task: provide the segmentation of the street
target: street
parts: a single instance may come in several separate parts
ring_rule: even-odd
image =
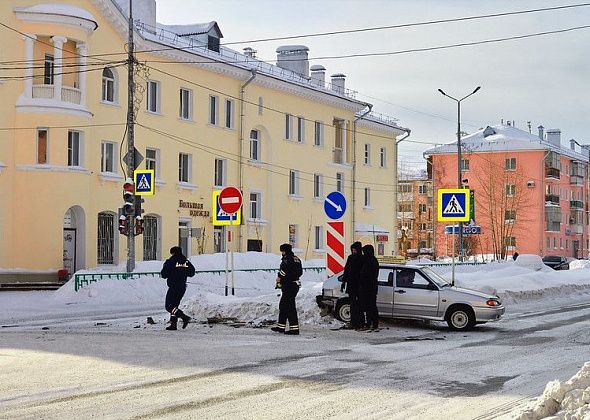
[[[0,343],[0,418],[63,418],[67,417],[152,418],[446,418],[475,419],[509,417],[542,392],[548,380],[569,378],[590,358],[589,301],[549,308],[545,299],[537,310],[512,308],[500,322],[480,326],[468,333],[452,333],[443,324],[402,321],[383,323],[381,332],[369,333],[342,330],[334,331],[322,326],[306,326],[298,337],[280,335],[263,328],[192,324],[184,331],[164,331],[163,314],[156,312],[158,325],[145,325],[145,318],[155,313],[138,312],[78,315],[68,322],[63,316],[34,319],[13,325],[3,324]]]

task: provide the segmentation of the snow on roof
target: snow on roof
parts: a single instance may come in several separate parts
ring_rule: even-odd
[[[74,6],[66,4],[48,3],[40,4],[28,7],[19,7],[15,9],[17,12],[30,13],[47,14],[76,17],[87,20],[95,23],[96,27],[98,27],[97,20],[91,13],[84,9]]]
[[[181,25],[169,25],[157,24],[157,26],[176,33],[180,36],[186,36],[203,34],[207,33],[214,27],[219,36],[219,38],[223,38],[223,36],[216,21],[210,21],[212,22]]]
[[[388,230],[384,228],[377,225],[368,224],[360,223],[356,223],[355,226],[355,232],[358,233],[367,233],[384,234],[388,234],[389,232]]]
[[[466,136],[461,139],[462,147],[465,152],[492,152],[507,151],[530,150],[550,150],[568,156],[573,159],[581,161],[588,162],[588,157],[569,148],[561,146],[557,146],[544,140],[542,140],[537,136],[512,126],[507,126],[500,124],[481,129],[474,133]],[[457,141],[432,148],[425,151],[424,156],[439,154],[457,153]]]
[[[284,52],[305,51],[309,51],[309,47],[302,45],[285,45],[277,48],[276,51],[278,53]]]

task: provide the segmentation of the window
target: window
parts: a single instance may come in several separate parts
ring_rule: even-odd
[[[260,219],[261,217],[261,194],[259,193],[250,193],[250,218],[253,219]]]
[[[184,120],[192,120],[192,91],[187,89],[181,88],[180,91],[179,117]]]
[[[154,175],[157,180],[159,177],[159,167],[158,169],[159,163],[159,151],[156,149],[152,149],[148,148],[146,151],[145,164],[145,168],[150,170],[154,170]]]
[[[516,185],[512,184],[507,184],[505,185],[506,191],[506,196],[511,197],[512,197],[515,195]]]
[[[556,248],[557,248],[557,239],[555,236],[553,239],[553,247]]]
[[[370,198],[370,188],[365,188],[364,191],[364,206],[366,207],[370,207],[371,203]]]
[[[413,269],[407,268],[400,268],[395,270],[396,272],[396,286],[400,288],[428,289],[431,283],[419,272]]]
[[[333,162],[339,164],[347,163],[346,146],[346,121],[338,119],[334,119],[333,121],[335,132],[333,154]]]
[[[102,101],[104,102],[115,103],[115,77],[112,69],[108,67],[103,69],[102,78]]]
[[[115,158],[116,152],[116,144],[112,142],[104,141],[103,140],[101,150],[101,172],[117,173],[116,172]]]
[[[505,222],[508,223],[514,223],[514,222],[516,218],[516,210],[514,209],[506,209],[505,212]]]
[[[504,245],[507,247],[515,247],[516,245],[516,238],[512,236],[510,236],[504,238]]]
[[[382,168],[386,167],[386,149],[385,147],[381,147],[380,150],[380,167]]]
[[[220,40],[219,38],[214,36],[208,35],[208,49],[219,53],[220,51]]]
[[[551,241],[549,237],[547,237],[546,240],[546,248],[550,248],[551,244]]]
[[[315,226],[314,232],[315,234],[315,238],[314,242],[315,246],[314,250],[321,250],[324,248],[323,244],[324,240],[323,227],[321,226]]]
[[[260,159],[260,131],[256,130],[251,130],[250,137],[250,159],[257,161],[261,160]]]
[[[209,99],[209,124],[214,125],[218,125],[218,98],[215,96],[210,96]]]
[[[289,243],[292,247],[293,249],[297,248],[298,242],[298,225],[294,225],[290,224],[289,227]]]
[[[403,213],[409,212],[413,212],[413,207],[411,203],[400,203],[399,206],[399,212],[405,212]]]
[[[183,153],[179,153],[179,182],[189,183],[191,179],[191,155]]]
[[[299,175],[298,171],[295,171],[291,170],[289,176],[289,195],[298,195],[299,193]]]
[[[97,264],[114,264],[114,249],[115,239],[114,230],[115,216],[111,213],[102,212],[98,214],[97,257]]]
[[[158,260],[159,241],[158,228],[158,218],[154,216],[145,216],[144,219],[143,247],[143,260],[145,261]]]
[[[286,114],[285,117],[285,139],[288,140],[292,140],[293,122],[293,116],[290,114]]]
[[[147,86],[147,109],[149,112],[156,113],[160,113],[160,83],[156,81],[148,81]]]
[[[314,143],[315,146],[323,146],[324,139],[322,138],[324,137],[323,124],[321,121],[315,121]]]
[[[469,159],[461,159],[461,171],[469,171]]]
[[[48,154],[48,129],[37,129],[37,164],[48,164],[47,152]]]
[[[508,170],[516,170],[516,158],[506,158],[505,161],[505,169]]]
[[[81,166],[81,151],[80,136],[80,132],[71,130],[68,130],[68,166]]]
[[[54,83],[54,56],[49,54],[45,54],[44,65],[44,84],[47,85],[53,85]]]
[[[422,213],[426,213],[427,209],[426,211],[426,204],[419,204],[419,212]]]
[[[263,103],[263,99],[264,98],[260,97],[258,99],[258,115],[263,115],[263,111],[264,107]]]
[[[426,194],[427,192],[427,186],[423,184],[422,184],[420,185],[419,186],[419,194]]]
[[[398,192],[401,193],[411,193],[412,191],[412,185],[408,183],[402,183],[398,184]]]
[[[342,173],[338,172],[337,174],[336,172],[336,190],[339,192],[343,193],[344,191],[344,173]]]
[[[226,160],[224,159],[215,159],[214,184],[216,186],[221,186],[225,185],[226,177]]]
[[[425,223],[421,223],[419,229],[422,231],[426,231],[427,229],[427,224]]]
[[[314,174],[314,198],[321,198],[322,194],[322,178],[323,178],[321,174]]]
[[[364,147],[364,164],[366,165],[370,165],[370,144],[365,144]]]
[[[226,98],[225,105],[225,127],[228,128],[234,128],[234,101],[227,99]]]
[[[298,131],[297,136],[297,140],[299,143],[303,143],[305,139],[305,132],[304,134],[305,128],[305,119],[302,117],[298,117],[297,120],[297,125]]]

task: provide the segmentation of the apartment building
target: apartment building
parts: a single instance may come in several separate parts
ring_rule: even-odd
[[[187,255],[224,251],[227,227],[211,225],[212,192],[232,184],[241,189],[244,199],[242,224],[234,229],[234,249],[277,252],[280,243],[290,242],[302,258],[322,258],[326,250],[326,218],[323,208],[324,197],[331,191],[342,191],[348,201],[345,241],[372,240],[381,254],[393,254],[395,240],[367,226],[379,226],[385,232],[394,234],[395,193],[396,137],[408,131],[389,117],[372,112],[370,104],[356,99],[356,93],[346,87],[346,75],[336,72],[328,81],[323,65],[309,66],[307,46],[295,45],[277,47],[277,66],[258,60],[252,47],[240,52],[222,46],[222,30],[216,22],[190,25],[162,25],[156,21],[155,0],[134,0],[136,55],[135,146],[144,159],[140,167],[155,170],[156,195],[144,198],[144,234],[136,238],[137,261],[166,258],[170,246],[179,244]],[[67,268],[70,273],[82,268],[122,264],[126,258],[126,238],[117,232],[118,209],[122,206],[123,182],[128,175],[121,161],[126,151],[125,128],[128,94],[126,58],[127,0],[57,0],[46,3],[35,0],[9,0],[0,2],[0,16],[10,29],[2,28],[0,59],[8,69],[0,71],[1,98],[0,130],[0,267],[28,271]]]
[[[538,126],[538,136],[517,128],[510,123],[485,128],[462,138],[461,174],[464,185],[474,190],[475,216],[472,222],[481,227],[481,235],[465,235],[464,246],[472,253],[494,254],[499,257],[505,257],[516,252],[520,254],[557,255],[572,257],[589,257],[588,226],[588,148],[582,148],[576,140],[570,140],[570,147],[563,147],[559,128],[545,131],[543,126]],[[424,154],[431,163],[433,181],[436,188],[457,188],[457,142],[427,150]],[[444,223],[436,223],[436,250],[439,255],[450,255],[451,243],[444,233]]]
[[[425,176],[418,176],[420,177],[400,178],[398,182],[398,206],[397,221],[398,243],[398,255],[402,255],[408,258],[415,258],[419,256],[433,256],[434,238],[434,224],[433,189],[432,181]]]

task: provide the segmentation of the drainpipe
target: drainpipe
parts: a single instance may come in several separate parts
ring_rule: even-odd
[[[244,120],[244,100],[245,88],[253,81],[256,76],[256,70],[252,69],[251,71],[251,75],[247,81],[241,86],[240,93],[240,117],[239,140],[239,159],[238,178],[239,190],[243,193],[243,142]],[[238,227],[238,252],[242,252],[243,227],[243,221]],[[242,207],[242,218],[244,217],[243,206]]]
[[[410,137],[411,130],[402,128],[402,130],[407,134],[403,137],[395,140],[394,147],[394,175],[393,173],[394,199],[393,217],[394,223],[394,231],[392,236],[394,237],[394,246],[393,255],[397,255],[398,249],[397,227],[398,223],[397,221],[398,211],[398,144],[403,141]]]
[[[353,154],[352,183],[351,213],[352,231],[352,242],[354,242],[355,236],[356,210],[356,163],[357,159],[356,140],[356,127],[357,121],[362,119],[371,112],[373,105],[371,104],[367,104],[368,109],[360,116],[354,119],[353,124],[353,142],[352,146]]]

